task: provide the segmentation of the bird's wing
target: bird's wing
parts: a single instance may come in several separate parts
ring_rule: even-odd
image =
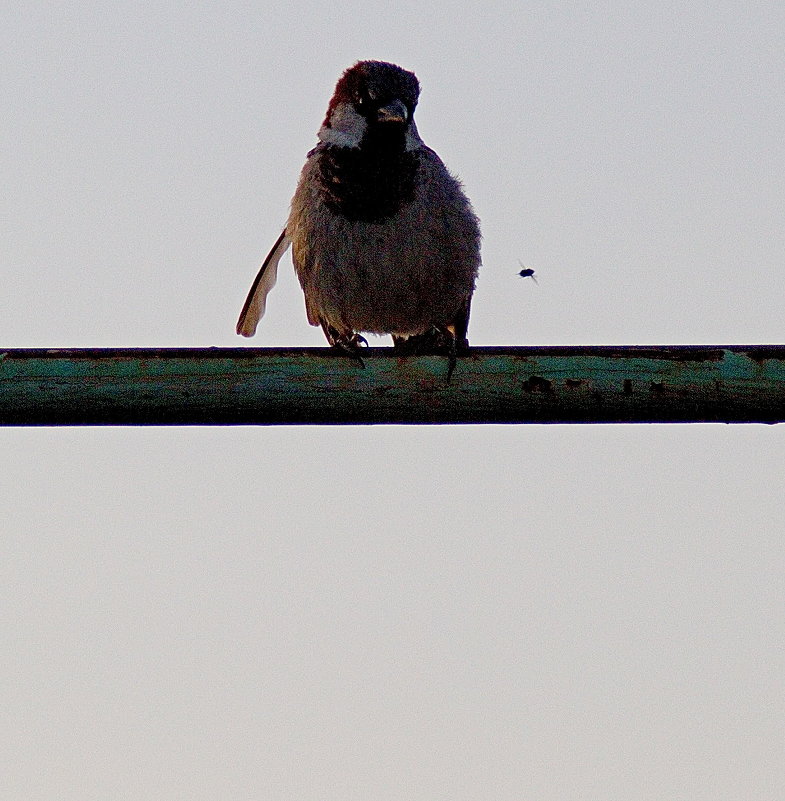
[[[267,295],[276,284],[278,264],[291,243],[285,228],[264,260],[252,284],[239,317],[236,329],[237,334],[247,337],[254,336],[258,325],[265,312]]]

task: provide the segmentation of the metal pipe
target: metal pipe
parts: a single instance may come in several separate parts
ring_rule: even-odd
[[[29,426],[91,425],[217,425],[567,423],[780,422],[785,420],[785,346],[636,346],[478,347],[461,357],[448,383],[446,356],[397,356],[388,348],[362,349],[363,365],[328,348],[284,349],[230,348],[184,349],[0,349],[0,425]]]

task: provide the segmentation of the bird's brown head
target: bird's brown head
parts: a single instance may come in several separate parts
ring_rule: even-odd
[[[419,84],[415,74],[391,63],[379,61],[360,61],[345,71],[337,83],[323,123],[321,139],[343,147],[359,147],[366,134],[404,132],[408,130],[416,131],[413,125],[413,117],[419,95]]]

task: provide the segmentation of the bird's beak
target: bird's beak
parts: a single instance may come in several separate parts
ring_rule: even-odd
[[[402,101],[396,99],[387,105],[380,108],[377,113],[377,120],[381,123],[392,123],[405,124],[409,118],[408,110]]]

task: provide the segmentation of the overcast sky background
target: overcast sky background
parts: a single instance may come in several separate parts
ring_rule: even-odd
[[[120,799],[428,799],[778,800],[785,796],[785,426],[588,426],[1,430],[0,436],[0,800]],[[236,346],[235,320],[257,267],[285,223],[291,194],[339,73],[360,57],[391,60],[417,72],[423,88],[417,120],[422,137],[462,179],[484,227],[484,261],[469,328],[472,344],[780,343],[784,341],[785,4],[775,2],[413,3],[9,2],[0,13],[2,140],[0,347]],[[319,345],[287,256],[254,345]],[[538,284],[516,277],[520,262],[537,270]]]

